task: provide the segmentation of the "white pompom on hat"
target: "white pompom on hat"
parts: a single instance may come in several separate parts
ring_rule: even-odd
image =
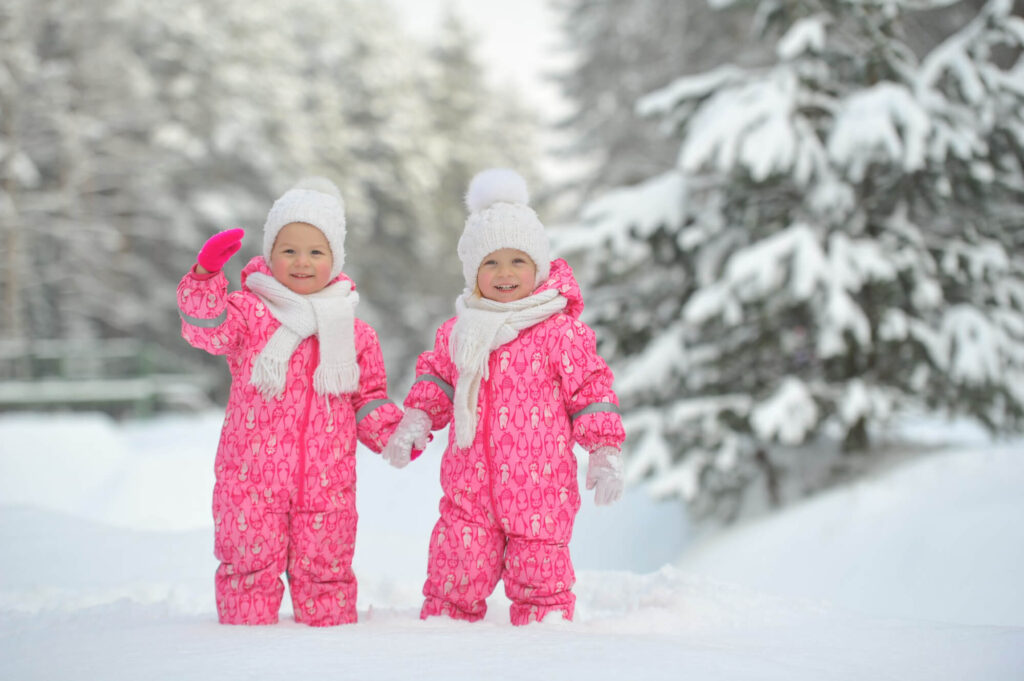
[[[530,256],[537,268],[536,286],[547,279],[550,273],[549,242],[543,225],[529,204],[529,196],[525,179],[512,169],[494,168],[480,172],[471,180],[466,196],[466,206],[470,212],[457,248],[458,256],[462,262],[466,286],[470,291],[475,288],[480,264],[487,255],[503,248],[511,248],[521,250]]]
[[[264,228],[263,255],[269,267],[271,253],[278,234],[283,227],[294,222],[307,223],[319,229],[326,237],[332,253],[333,265],[330,276],[331,281],[343,270],[345,256],[344,244],[346,233],[346,224],[344,203],[340,192],[334,183],[325,177],[313,176],[301,180],[274,202],[267,216]]]

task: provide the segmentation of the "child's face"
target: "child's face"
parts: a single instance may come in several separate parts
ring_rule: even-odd
[[[504,248],[491,253],[484,258],[478,270],[477,279],[477,287],[483,297],[499,302],[509,302],[521,299],[530,295],[534,289],[537,271],[535,263],[525,252],[516,249]]]
[[[274,277],[292,291],[304,295],[314,293],[322,289],[329,283],[331,270],[333,266],[333,255],[325,235],[317,228],[306,223],[296,222],[284,226],[278,234],[271,252],[270,268]]]

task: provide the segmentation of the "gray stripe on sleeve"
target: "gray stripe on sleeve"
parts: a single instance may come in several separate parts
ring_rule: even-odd
[[[355,419],[357,423],[379,407],[385,404],[393,404],[391,399],[380,399],[372,400],[363,405],[356,414]]]
[[[582,416],[591,413],[607,412],[621,414],[619,407],[614,404],[606,402],[594,402],[572,414],[571,419],[573,421]]]
[[[451,384],[436,376],[429,374],[424,374],[419,376],[414,380],[414,384],[423,381],[431,382],[436,385],[447,395],[450,400],[454,401],[454,389]]]
[[[203,318],[193,317],[184,313],[179,309],[179,315],[182,320],[191,325],[201,328],[216,328],[225,322],[227,318],[227,309],[215,318]]]

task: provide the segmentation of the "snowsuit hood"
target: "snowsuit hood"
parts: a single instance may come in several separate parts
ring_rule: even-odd
[[[574,319],[580,319],[584,306],[581,290],[570,266],[564,259],[559,258],[551,261],[550,273],[547,279],[534,290],[534,294],[551,289],[556,289],[569,302],[563,312]]]

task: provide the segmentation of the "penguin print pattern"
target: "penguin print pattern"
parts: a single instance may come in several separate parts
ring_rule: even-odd
[[[577,319],[583,307],[579,289],[568,265],[562,260],[554,260],[550,277],[536,292],[555,286],[570,302],[564,311],[524,330],[515,339],[491,352],[477,402],[477,430],[473,443],[467,449],[456,446],[453,427],[441,465],[440,517],[432,532],[421,617],[443,614],[456,619],[479,620],[486,614],[486,600],[501,578],[511,604],[510,621],[518,625],[541,620],[550,612],[558,611],[567,619],[573,619],[575,576],[569,550],[574,520],[581,503],[573,445],[578,443],[590,452],[607,445],[621,447],[624,437],[610,370],[597,353],[593,331]],[[404,404],[429,413],[434,430],[452,422],[452,386],[457,385],[458,372],[449,355],[449,339],[455,319],[448,320],[437,332],[435,347],[418,358],[417,378]]]
[[[275,624],[285,588],[280,575],[287,573],[296,621],[323,627],[356,621],[357,580],[351,568],[357,528],[355,439],[379,453],[401,418],[401,410],[387,399],[385,370],[376,333],[365,322],[355,319],[355,343],[360,375],[358,391],[342,395],[320,395],[313,390],[313,375],[319,359],[318,337],[304,338],[290,358],[283,394],[268,400],[248,381],[256,357],[280,325],[257,295],[245,287],[246,279],[251,272],[269,273],[262,257],[254,258],[242,272],[242,289],[227,295],[227,280],[222,271],[209,278],[187,274],[178,286],[183,337],[196,347],[226,357],[233,379],[216,458],[213,509],[215,525],[215,554],[220,563],[214,580],[219,621],[236,624]]]

